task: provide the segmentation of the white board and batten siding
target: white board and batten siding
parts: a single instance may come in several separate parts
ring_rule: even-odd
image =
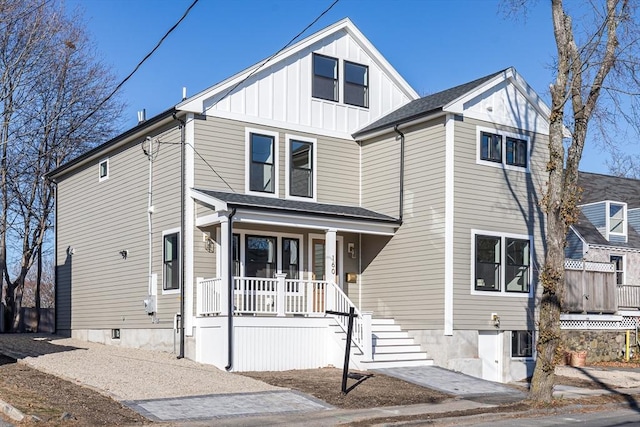
[[[393,316],[405,329],[442,328],[444,304],[444,267],[445,173],[444,169],[445,143],[444,118],[403,130],[405,137],[405,192],[403,224],[392,238],[363,235],[364,269],[362,280],[364,290],[362,309],[373,311],[376,317]],[[363,160],[362,193],[363,206],[397,217],[399,197],[399,156],[400,142],[392,132],[382,138],[363,144],[362,151]]]
[[[90,163],[69,175],[61,177],[58,184],[57,259],[58,271],[59,310],[57,327],[59,331],[122,328],[146,328],[163,327],[162,323],[154,325],[144,310],[143,301],[148,293],[148,243],[147,210],[148,160],[140,148],[141,140],[133,142]],[[180,198],[179,182],[174,179],[179,172],[179,145],[163,145],[154,164],[154,270],[158,275],[158,309],[161,320],[171,323],[178,306],[175,296],[162,296],[162,229],[179,227],[179,209],[174,202]],[[109,178],[99,182],[98,163],[109,158]],[[179,142],[179,131],[174,129],[161,137],[163,142]],[[126,259],[119,253],[125,250],[129,253]],[[73,255],[67,256],[68,247],[73,248]]]

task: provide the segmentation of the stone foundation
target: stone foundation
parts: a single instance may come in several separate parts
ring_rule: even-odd
[[[624,357],[626,334],[626,330],[561,330],[562,345],[565,352],[587,351],[587,364],[595,362],[602,362],[618,360]],[[630,332],[631,349],[633,352],[635,341],[635,331]]]

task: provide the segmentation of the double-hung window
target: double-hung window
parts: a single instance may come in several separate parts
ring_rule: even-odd
[[[514,293],[529,293],[531,277],[530,267],[531,257],[531,244],[529,238],[524,238],[500,235],[494,235],[482,233],[474,233],[474,257],[473,290],[482,291]]]
[[[163,236],[163,290],[175,290],[180,288],[180,259],[179,255],[180,241],[179,232],[174,232]]]
[[[288,173],[286,182],[287,188],[287,196],[310,198],[314,198],[314,186],[315,140],[309,139],[301,139],[287,135],[286,137],[287,143],[287,156]]]
[[[275,193],[276,162],[275,149],[275,138],[271,135],[267,135],[255,133],[250,133],[250,168],[249,173],[250,191],[269,193]]]
[[[369,104],[369,96],[368,92],[369,84],[369,78],[368,67],[363,65],[357,64],[346,61],[344,63],[344,73],[345,77],[344,88],[344,103],[361,107],[368,108]]]
[[[313,54],[313,72],[312,95],[313,97],[337,102],[339,98],[338,73],[338,59],[318,54]]]

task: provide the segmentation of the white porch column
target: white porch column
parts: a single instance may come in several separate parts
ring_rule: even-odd
[[[225,316],[229,315],[228,305],[229,291],[230,285],[229,281],[230,273],[230,267],[229,250],[231,243],[229,233],[230,224],[228,216],[221,216],[220,221],[221,228],[220,235],[220,258],[219,256],[220,263],[217,267],[218,276],[221,278],[220,300],[221,299],[220,316]]]
[[[362,312],[362,317],[363,327],[362,332],[363,348],[363,361],[372,361],[372,330],[371,326],[372,320],[372,312],[368,312]]]
[[[286,315],[286,288],[285,279],[287,275],[286,273],[278,273],[275,275],[278,281],[277,284],[277,302],[276,300],[277,308],[277,316],[281,317]]]
[[[325,280],[338,286],[336,278],[337,266],[337,253],[336,249],[337,233],[337,229],[328,229],[325,233]],[[326,303],[325,310],[336,310],[337,308],[335,302],[335,291],[331,286],[327,286],[326,293]]]

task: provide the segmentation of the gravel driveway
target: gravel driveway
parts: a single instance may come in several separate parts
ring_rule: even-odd
[[[136,400],[216,394],[255,392],[280,389],[257,380],[223,371],[211,365],[205,365],[185,359],[176,359],[175,354],[105,345],[51,335],[17,334],[0,334],[0,353],[13,357],[34,368],[91,388],[111,396],[118,400]]]

